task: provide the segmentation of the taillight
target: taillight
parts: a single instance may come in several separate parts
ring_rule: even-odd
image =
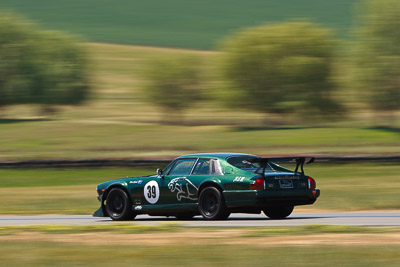
[[[315,189],[316,187],[316,182],[313,178],[309,177],[308,178],[308,187],[311,189]]]
[[[265,181],[264,177],[260,177],[258,178],[250,184],[250,189],[253,190],[264,190],[265,188]]]

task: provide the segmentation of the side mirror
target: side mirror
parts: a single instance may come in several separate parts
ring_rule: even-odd
[[[156,171],[158,177],[161,178],[162,176],[163,170],[158,168]]]

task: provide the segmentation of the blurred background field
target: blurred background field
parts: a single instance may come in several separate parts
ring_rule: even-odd
[[[296,18],[313,18],[318,22],[330,27],[338,28],[338,32],[343,36],[347,36],[347,28],[351,26],[353,7],[356,0],[338,0],[334,2],[314,0],[305,0],[300,4],[295,0],[268,1],[258,0],[244,1],[217,0],[194,1],[176,0],[164,1],[160,0],[140,1],[119,0],[111,2],[107,1],[89,0],[82,1],[76,0],[61,0],[56,2],[48,0],[41,0],[33,2],[28,0],[3,0],[0,4],[0,8],[14,10],[40,22],[46,29],[61,30],[79,34],[94,42],[117,43],[190,48],[201,49],[214,49],[216,41],[233,31],[243,27],[253,26],[267,22],[273,22]]]
[[[163,110],[145,99],[143,95],[143,67],[151,58],[184,54],[193,54],[210,62],[217,56],[218,52],[203,52],[165,48],[154,48],[131,46],[99,44],[85,44],[90,53],[93,70],[92,98],[83,105],[72,107],[61,107],[61,112],[49,117],[41,117],[37,112],[39,107],[35,105],[21,105],[11,106],[3,111],[3,118],[0,122],[0,159],[7,160],[46,158],[141,157],[178,156],[182,154],[195,152],[226,151],[252,153],[265,155],[310,153],[319,154],[372,154],[376,155],[389,154],[397,154],[400,150],[400,132],[396,121],[390,126],[376,126],[371,121],[372,114],[362,109],[355,108],[349,116],[338,121],[308,121],[307,115],[301,116],[295,114],[282,117],[270,115],[267,120],[264,114],[253,111],[229,108],[212,99],[189,106],[180,122],[173,122],[168,125],[163,121]],[[347,98],[346,103],[350,105],[357,102],[357,98]]]

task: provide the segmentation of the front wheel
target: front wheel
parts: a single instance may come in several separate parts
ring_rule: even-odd
[[[199,198],[199,211],[203,218],[207,220],[223,220],[229,217],[230,214],[226,206],[221,192],[217,188],[213,187],[208,187],[201,191]]]
[[[113,188],[108,194],[106,200],[106,210],[109,217],[113,220],[121,221],[124,220],[134,219],[136,215],[134,213],[133,214],[131,201],[127,193],[123,190],[119,188]]]
[[[289,216],[292,212],[294,208],[293,206],[285,206],[281,207],[272,207],[264,208],[263,211],[265,214],[267,216],[272,219],[283,219]]]

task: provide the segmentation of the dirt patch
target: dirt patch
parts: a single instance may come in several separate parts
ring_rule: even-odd
[[[393,244],[400,245],[400,233],[370,234],[360,234],[356,233],[354,234],[320,234],[312,235],[290,236],[257,237],[246,239],[242,239],[236,244],[253,244],[263,246],[308,246],[327,245],[350,246],[365,246],[386,245]]]
[[[242,236],[253,232],[249,230],[231,229],[227,230],[205,232],[201,231],[189,230],[180,232],[166,233],[126,234],[100,233],[60,234],[28,233],[21,233],[13,235],[8,235],[0,236],[0,241],[27,241],[73,243],[78,243],[92,245],[97,245],[100,243],[104,245],[115,245],[119,244],[134,245],[162,246],[169,245],[203,245],[216,244],[227,245],[266,246],[272,246],[276,247],[285,246],[311,246],[326,245],[349,246],[368,246],[391,245],[400,245],[400,233],[390,233],[368,234],[362,233],[299,235],[289,235],[254,237],[244,237]]]
[[[211,240],[220,243],[225,239],[238,238],[242,235],[249,233],[249,231],[232,229],[234,230],[227,230],[206,232],[196,231],[188,231],[165,233],[127,234],[119,234],[103,232],[93,233],[67,234],[56,234],[34,233],[21,233],[14,235],[10,235],[0,236],[0,241],[4,240],[33,241],[46,241],[76,243],[94,244],[98,244],[100,239],[102,244],[131,244],[154,245],[185,244],[191,245],[200,244],[208,244]]]

